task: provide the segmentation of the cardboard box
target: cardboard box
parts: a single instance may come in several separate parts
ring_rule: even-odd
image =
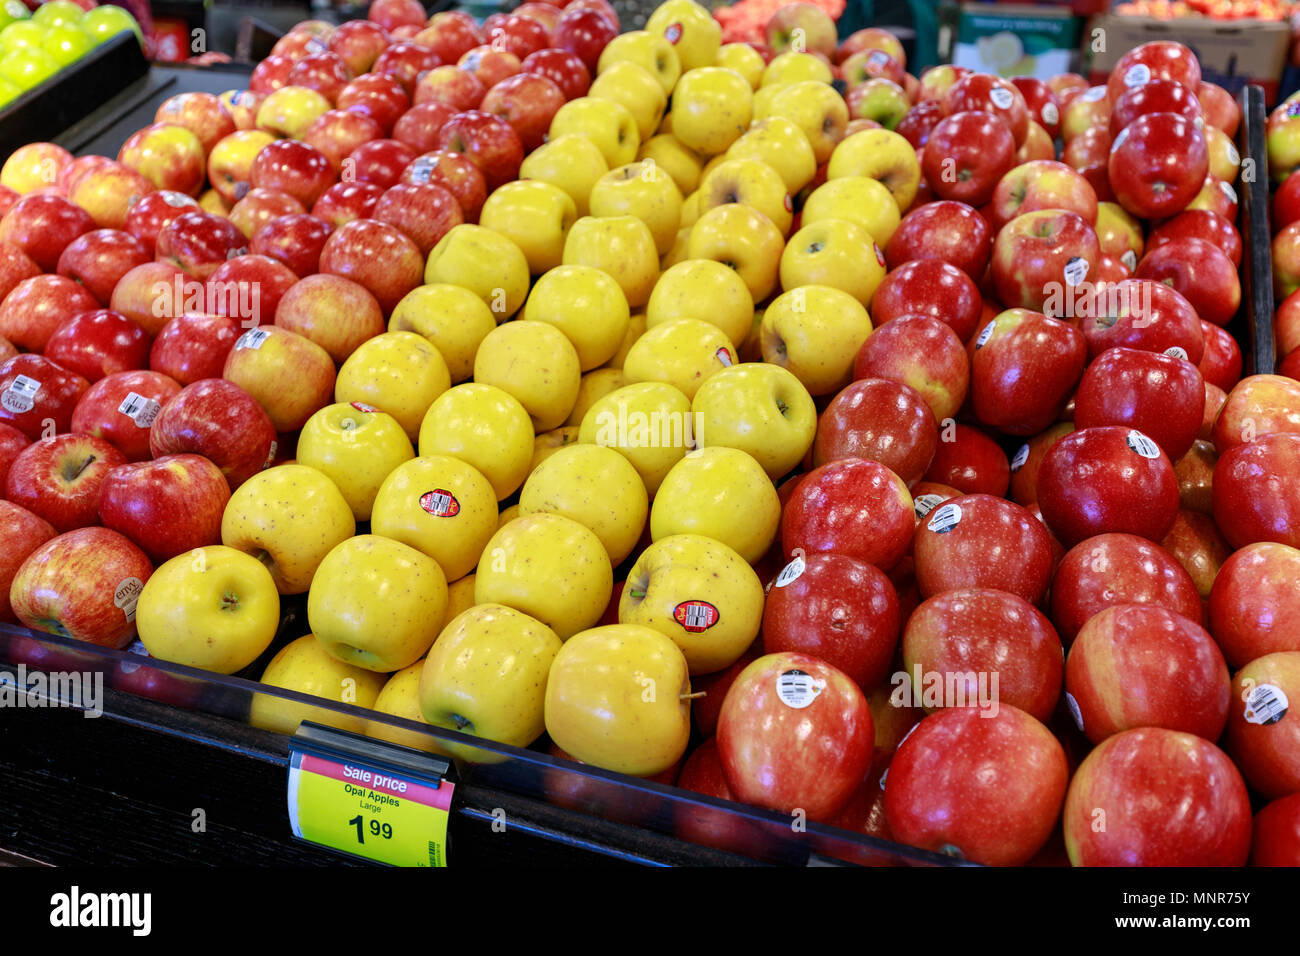
[[[1008,4],[966,3],[961,5],[955,24],[947,28],[952,30],[950,59],[953,64],[1006,77],[1031,76],[1046,79],[1055,74],[1072,71],[1079,39],[1079,21],[1068,7]]]
[[[1124,53],[1146,42],[1158,40],[1175,40],[1191,47],[1199,58],[1204,79],[1222,86],[1235,95],[1249,82],[1264,87],[1266,104],[1272,105],[1276,98],[1280,79],[1286,64],[1290,40],[1290,26],[1284,22],[1253,20],[1224,21],[1201,17],[1185,17],[1174,20],[1164,20],[1145,17],[1103,14],[1090,19],[1082,39],[1085,73],[1093,83],[1104,83],[1111,69]]]

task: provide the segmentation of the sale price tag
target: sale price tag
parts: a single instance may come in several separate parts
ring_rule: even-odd
[[[451,767],[446,760],[305,722],[291,741],[288,793],[288,807],[292,832],[296,837],[329,848],[393,866],[439,867],[447,865],[447,829],[454,784],[445,777]]]

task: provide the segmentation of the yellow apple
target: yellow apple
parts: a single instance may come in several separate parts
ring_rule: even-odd
[[[385,480],[376,497],[371,522],[371,533],[403,542],[436,560],[448,581],[454,581],[468,574],[477,564],[484,546],[496,529],[498,508],[494,490],[486,478],[472,466],[456,458],[441,455],[414,458],[395,469]]]
[[[475,574],[467,574],[448,585],[448,601],[443,623],[443,628],[458,615],[474,605]]]
[[[615,279],[601,269],[583,265],[561,265],[538,277],[524,308],[522,318],[526,320],[547,323],[559,329],[571,343],[578,356],[580,369],[584,372],[601,366],[614,355],[626,335],[630,314],[626,297]]]
[[[488,307],[498,322],[505,321],[522,306],[528,291],[530,275],[528,261],[523,251],[508,236],[479,225],[463,223],[450,229],[430,252],[426,265],[424,280],[427,284],[446,283],[463,287],[475,293]]]
[[[814,401],[802,383],[786,369],[760,361],[738,365],[717,374],[699,390],[692,405],[701,447],[723,446],[743,450],[753,457],[773,481],[790,472],[804,457],[813,442],[817,426],[817,411]]]
[[[271,92],[262,102],[257,111],[256,122],[257,128],[277,136],[300,140],[316,119],[333,108],[329,100],[317,90],[303,86],[285,85]]]
[[[743,342],[752,324],[754,308],[748,289],[738,274],[723,264],[709,259],[688,259],[672,266],[662,273],[647,305],[646,314],[647,329],[681,318],[693,318],[708,322],[720,328],[737,348]]]
[[[677,234],[681,218],[682,196],[670,174],[653,162],[640,161],[612,170],[594,185],[589,199],[591,215],[597,217],[632,216],[644,222],[650,231],[655,243],[657,255],[662,255],[670,249]]]
[[[598,400],[628,384],[622,368],[601,367],[585,374],[580,383],[578,397],[568,419],[566,419],[566,426],[576,427],[580,426],[587,412]]]
[[[651,509],[650,530],[652,540],[657,541],[673,535],[692,534],[705,536],[721,542],[734,550],[749,564],[756,563],[770,548],[779,530],[781,509],[775,486],[760,464],[745,451],[713,445],[686,456],[672,468],[660,486]]]
[[[780,258],[780,280],[782,289],[793,290],[801,286],[827,286],[839,289],[854,297],[864,307],[869,303],[887,271],[884,253],[865,229],[845,219],[824,219],[803,226],[789,241]]]
[[[556,453],[577,443],[579,439],[579,428],[571,425],[566,425],[537,435],[534,441],[533,452],[529,468],[529,477],[533,474],[542,463]],[[498,528],[504,523],[498,520]],[[519,506],[515,505],[516,513]]]
[[[739,203],[756,209],[765,215],[783,236],[789,232],[793,217],[793,202],[780,175],[764,162],[753,159],[727,159],[724,155],[716,166],[705,174],[699,188],[699,209],[701,215],[714,208],[730,203]]]
[[[405,331],[417,333],[432,342],[446,362],[452,384],[462,382],[472,375],[474,357],[482,340],[498,324],[483,299],[465,287],[444,283],[419,286],[406,295],[395,307],[390,317],[387,331]]]
[[[680,228],[689,229],[698,221],[700,214],[700,197],[698,189],[686,196],[683,202],[680,224]],[[701,169],[701,178],[703,171]]]
[[[644,777],[672,767],[684,754],[690,735],[689,697],[690,683],[687,661],[675,643],[656,630],[636,625],[622,624],[594,628],[572,636],[555,656],[549,674],[545,699],[545,727],[553,742],[580,762],[615,771]]]
[[[879,247],[885,248],[901,220],[901,215],[893,196],[883,184],[871,178],[850,176],[827,181],[809,195],[803,206],[801,223],[805,226],[828,219],[842,219],[852,222],[865,230]]]
[[[418,692],[422,716],[431,725],[515,747],[526,747],[545,732],[544,710],[546,686],[552,662],[563,645],[556,633],[539,621],[510,607],[490,603],[477,605],[453,619],[441,633],[424,661]],[[496,754],[463,744],[447,742],[443,745],[454,757],[471,762],[488,762],[503,759]]]
[[[376,407],[396,419],[412,442],[416,440],[425,414],[435,399],[450,387],[450,372],[439,350],[428,340],[413,332],[394,331],[382,334],[363,343],[342,365],[335,381],[335,402],[359,402]]]
[[[521,180],[503,184],[489,195],[481,210],[479,222],[482,227],[490,229],[509,239],[524,253],[530,274],[539,274],[559,265],[568,232],[577,217],[576,207],[571,197],[558,186],[534,180]]]
[[[649,382],[664,382],[672,385],[690,399],[709,376],[736,363],[734,348],[729,337],[715,325],[695,319],[676,319],[650,328],[630,349],[622,368],[628,383]]]
[[[521,486],[528,474],[534,439],[534,431],[529,413],[512,394],[494,386],[478,383],[465,383],[449,389],[431,405],[420,428],[418,445],[421,456],[450,455],[475,467],[493,485],[498,501],[508,497]]]
[[[280,597],[271,573],[258,559],[232,548],[216,544],[179,555],[160,565],[145,584],[137,602],[136,623],[139,638],[153,658],[232,675],[252,663],[271,645],[279,627]]]
[[[354,537],[335,547],[321,563],[308,595],[307,610],[310,627],[327,651],[338,659],[364,669],[384,673],[400,670],[420,659],[429,649],[445,616],[448,584],[436,560],[401,542],[373,534]]]
[[[832,86],[813,80],[805,80],[775,87],[763,117],[781,117],[791,120],[802,129],[813,149],[817,164],[827,162],[836,146],[844,136],[849,117],[848,108],[842,96]]]
[[[649,32],[663,36],[675,47],[683,71],[710,66],[716,62],[721,45],[721,25],[713,17],[709,9],[691,0],[668,0],[657,7],[646,21],[645,29]]]
[[[1141,222],[1116,202],[1100,201],[1097,208],[1096,233],[1102,241],[1102,251],[1122,260],[1127,268],[1134,269],[1144,253],[1145,245]]]
[[[673,135],[686,146],[706,156],[712,156],[724,152],[748,127],[752,117],[753,91],[747,80],[738,72],[722,67],[705,66],[684,71],[673,93]]]
[[[260,682],[267,685],[321,698],[327,701],[365,708],[373,707],[388,677],[340,661],[328,653],[314,635],[309,634],[293,641],[279,650],[262,673]],[[360,734],[366,725],[362,718],[324,707],[310,705],[267,694],[253,694],[248,721],[254,726],[292,736],[302,721],[309,721]]]
[[[302,464],[283,464],[257,473],[234,490],[224,510],[221,529],[222,543],[257,558],[270,570],[280,594],[298,594],[307,591],[319,564],[332,548],[355,533],[355,520],[350,506],[335,484],[322,472]]]
[[[788,85],[799,82],[811,81],[829,85],[834,80],[830,67],[823,59],[806,52],[788,50],[775,56],[766,66],[763,73],[760,86],[765,87]]]
[[[500,530],[519,516],[519,505],[516,503],[501,511],[498,520],[497,530]],[[476,575],[466,576],[476,578]]]
[[[632,115],[636,122],[639,138],[642,143],[654,135],[661,121],[667,105],[667,95],[658,79],[642,66],[630,61],[619,61],[609,64],[592,82],[587,95],[594,98],[611,100],[624,106]]]
[[[797,195],[816,175],[817,161],[807,135],[793,120],[778,116],[758,120],[728,148],[726,156],[731,159],[754,159],[766,163],[782,177],[789,195]]]
[[[611,448],[626,457],[640,476],[650,497],[654,496],[667,473],[695,445],[694,426],[690,400],[677,388],[664,382],[643,382],[622,387],[595,402],[584,417],[579,432],[581,443]]]
[[[631,347],[646,331],[647,323],[645,311],[633,312],[629,320],[628,329],[618,350],[605,365],[610,368],[622,369],[627,353]]]
[[[652,161],[670,175],[682,196],[687,196],[697,188],[700,177],[702,162],[698,154],[684,146],[672,134],[658,134],[644,141],[638,152],[637,160],[642,161]]]
[[[419,684],[425,661],[421,660],[390,675],[375,700],[372,709],[380,714],[399,718],[421,724],[427,724],[421,711],[419,695]],[[364,733],[368,736],[415,749],[451,757],[444,742],[430,734],[395,727],[385,721],[372,719],[365,722]]]
[[[689,245],[690,228],[680,228],[677,233],[672,246],[660,259],[660,268],[662,272],[681,262],[688,261],[687,253]]]
[[[766,362],[788,369],[814,397],[838,392],[852,380],[854,358],[872,331],[872,324],[866,310],[856,298],[838,289],[811,285],[793,288],[775,299],[765,310],[761,336],[762,355]]]
[[[208,174],[217,198],[228,207],[220,214],[225,215],[237,200],[236,193],[247,180],[253,161],[262,148],[276,140],[277,136],[260,129],[245,129],[231,133],[221,139],[212,148],[208,156]],[[204,204],[204,198],[213,203],[207,191],[200,200],[200,204],[205,211],[218,213],[218,209]]]
[[[596,181],[608,171],[609,166],[599,147],[584,135],[571,133],[553,137],[525,157],[520,169],[520,178],[550,183],[564,190],[573,200],[577,217],[588,216],[588,197]]]
[[[618,607],[618,623],[646,626],[665,634],[683,651],[691,675],[706,674],[721,670],[736,662],[758,635],[762,621],[765,595],[759,576],[738,552],[715,539],[697,534],[676,534],[657,540],[639,556],[629,573]]]
[[[613,586],[612,569],[607,552],[597,536],[582,524],[558,514],[521,515],[499,529],[486,546],[476,573],[475,594],[476,604],[497,603],[506,605],[538,619],[564,640],[599,620],[609,602]]]
[[[622,290],[630,308],[640,308],[647,302],[659,273],[659,258],[653,235],[647,225],[636,217],[623,215],[605,218],[587,217],[578,220],[570,231],[564,250],[563,261],[564,265],[584,265],[600,269],[614,278]]]
[[[301,430],[296,448],[296,463],[316,469],[332,481],[347,503],[356,521],[369,521],[375,496],[382,482],[393,469],[414,457],[412,443],[398,422],[389,415],[362,403],[337,403],[325,407],[313,415]]]
[[[645,526],[649,505],[646,488],[637,471],[624,456],[612,449],[593,444],[572,444],[555,452],[533,469],[520,494],[520,515],[546,513],[563,515],[589,528],[600,540],[607,552],[612,566],[616,566],[632,552]]]
[[[476,383],[496,386],[515,397],[530,415],[535,432],[543,432],[559,426],[568,416],[576,400],[581,374],[578,354],[566,336],[556,326],[540,321],[518,320],[497,327],[482,342],[475,359],[474,376]]]
[[[702,214],[692,228],[687,251],[690,259],[710,259],[720,262],[736,271],[749,290],[753,302],[761,302],[776,289],[780,262],[785,240],[778,228],[763,214],[749,206],[734,203],[713,208]]]
[[[761,84],[766,65],[761,54],[747,43],[735,42],[722,45],[715,65],[732,69],[744,77],[753,89],[757,89]]]
[[[616,36],[603,48],[598,59],[596,72],[598,76],[620,62],[631,62],[647,70],[658,82],[665,97],[671,94],[681,74],[681,65],[675,47],[662,36],[643,30],[634,30]]]
[[[851,176],[861,176],[879,181],[891,192],[901,213],[905,213],[911,205],[919,187],[921,171],[916,151],[908,141],[898,133],[884,129],[861,130],[845,137],[830,156],[827,168],[827,180]]]
[[[640,138],[636,119],[628,109],[621,104],[608,99],[584,96],[566,102],[554,115],[548,133],[548,140],[553,140],[570,133],[586,136],[597,146],[609,168],[615,168],[633,161],[640,145]]]

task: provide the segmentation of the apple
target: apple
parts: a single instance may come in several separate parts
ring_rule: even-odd
[[[1109,162],[1110,181],[1120,205],[1138,217],[1153,219],[1166,218],[1184,209],[1200,189],[1208,172],[1208,149],[1202,131],[1181,115],[1169,113],[1148,113],[1135,118],[1113,142]]]
[[[527,476],[533,451],[534,435],[530,417],[518,400],[504,390],[482,383],[466,383],[449,389],[434,401],[418,430],[419,450],[422,455],[448,455],[459,458],[478,469],[494,487],[499,501],[507,498],[519,488]]]
[[[478,108],[487,90],[482,81],[472,73],[452,65],[443,65],[432,69],[419,79],[413,95],[413,106],[435,103],[452,107],[454,112],[461,112]]]
[[[450,387],[450,376],[445,360],[429,341],[412,332],[392,331],[370,338],[357,347],[340,368],[335,381],[335,402],[359,401],[378,408],[391,415],[401,424],[409,439],[415,442],[420,433],[422,421],[434,400]]]
[[[154,184],[142,175],[122,164],[110,162],[90,168],[69,187],[67,198],[88,212],[98,228],[123,229],[128,210],[136,200],[154,190]]]
[[[1091,361],[1108,348],[1125,347],[1176,355],[1175,348],[1185,353],[1188,361],[1199,365],[1205,353],[1206,337],[1195,311],[1183,295],[1164,283],[1134,278],[1083,292],[1074,303],[1078,324],[1088,345],[1088,356]]]
[[[320,271],[351,279],[366,288],[376,299],[385,313],[390,313],[404,295],[420,284],[424,263],[418,246],[397,229],[385,223],[369,219],[358,219],[341,226],[327,240],[320,256]]]
[[[582,59],[572,52],[554,47],[550,47],[532,53],[525,57],[521,63],[521,73],[543,76],[555,83],[561,90],[566,101],[586,95],[591,83],[591,73]]]
[[[515,54],[488,44],[484,44],[465,53],[456,63],[458,68],[475,76],[489,89],[497,83],[521,71],[521,58]]]
[[[182,454],[117,466],[106,475],[100,491],[99,514],[103,525],[121,533],[142,549],[155,564],[196,549],[220,543],[222,515],[231,493],[219,467],[199,455]]]
[[[333,229],[355,220],[371,218],[375,206],[386,188],[376,183],[343,181],[330,186],[313,205],[311,211],[312,217],[325,222]],[[328,234],[321,241],[322,250]]]
[[[979,429],[949,421],[942,424],[939,446],[924,480],[951,486],[966,494],[989,494],[1000,497],[1005,495],[1010,483],[1011,474],[1007,456],[1000,445]]]
[[[157,261],[173,264],[198,280],[204,280],[223,262],[247,248],[247,239],[230,220],[203,212],[189,212],[181,215],[164,226],[158,234],[155,247]]]
[[[1300,557],[1300,552],[1287,545],[1268,542],[1257,542],[1243,547],[1225,560],[1220,568],[1209,597],[1208,618],[1210,628],[1230,665],[1239,668],[1264,655],[1300,650],[1288,624],[1296,612],[1295,601],[1284,583]]]
[[[1293,794],[1275,800],[1256,813],[1253,828],[1254,833],[1250,862],[1252,866],[1295,866],[1300,859],[1300,795]]]
[[[206,150],[200,138],[185,126],[163,122],[144,127],[127,138],[118,153],[118,162],[142,175],[157,188],[193,195],[197,194],[205,183]]]
[[[0,219],[0,242],[4,242],[26,254],[44,272],[55,271],[59,257],[68,244],[78,237],[94,229],[96,225],[88,212],[61,196],[47,193],[33,193],[20,198]]]
[[[267,325],[248,330],[237,339],[227,356],[221,377],[238,386],[258,401],[265,410],[277,432],[292,432],[297,430],[319,409],[330,403],[335,383],[334,361],[323,348],[305,337],[277,325]],[[286,388],[285,375],[292,379],[293,385]]]
[[[838,393],[821,414],[812,451],[812,464],[817,467],[829,461],[847,458],[858,458],[878,462],[893,471],[909,488],[921,479],[928,468],[936,450],[938,435],[935,419],[921,395],[908,385],[881,378],[866,378],[854,382]]]
[[[879,335],[885,324],[901,316],[928,315],[948,325],[961,343],[969,341],[975,333],[983,309],[978,287],[968,274],[948,262],[929,258],[917,258],[893,266],[877,288],[871,302],[871,317],[877,328],[873,338]],[[938,420],[948,416],[935,414]]]
[[[692,227],[687,242],[686,259],[711,259],[733,268],[746,284],[753,301],[757,303],[769,297],[777,288],[781,262],[786,244],[783,236],[774,224],[758,210],[738,203],[728,203],[709,210],[700,216]],[[867,266],[873,278],[878,270],[867,261],[871,250],[854,248],[861,256],[855,265]],[[862,229],[853,228],[859,240],[865,236]],[[806,236],[800,239],[806,254],[811,243],[804,243]],[[837,249],[851,241],[837,242]],[[801,254],[794,252],[792,258]]]
[[[203,455],[219,466],[233,490],[267,466],[274,457],[276,442],[275,430],[267,414],[253,397],[232,382],[215,378],[201,380],[186,386],[161,410],[151,426],[150,447],[155,458],[168,454],[191,453]]]
[[[1069,773],[1064,750],[1043,724],[1012,705],[1002,704],[994,715],[971,707],[947,708],[923,720],[899,747],[891,761],[885,787],[884,813],[892,835],[900,842],[987,865],[1023,865],[1047,842],[1065,797]]]
[[[555,47],[572,53],[578,57],[592,74],[596,73],[599,59],[603,50],[619,33],[618,17],[609,17],[597,10],[575,8],[561,14],[551,34],[551,42]]]
[[[1196,92],[1201,82],[1200,64],[1194,52],[1184,44],[1174,41],[1153,41],[1141,45],[1127,52],[1120,58],[1112,69],[1106,85],[1107,95],[1111,101],[1116,100],[1125,90],[1148,83],[1154,79],[1173,80]]]
[[[149,256],[153,256],[157,235],[165,225],[183,213],[200,209],[198,201],[191,196],[182,193],[165,190],[158,190],[143,197],[133,204],[128,212],[123,230],[136,238]]]
[[[1215,244],[1203,239],[1187,237],[1169,241],[1151,249],[1139,264],[1135,277],[1166,283],[1184,295],[1202,320],[1220,326],[1226,325],[1236,314],[1241,302],[1242,290],[1236,266]]]
[[[934,127],[922,153],[922,166],[926,179],[939,198],[958,201],[978,206],[992,199],[999,180],[1013,167],[1016,144],[1012,134],[1005,124],[988,112],[967,110],[949,115]]]
[[[0,524],[8,547],[0,558],[0,622],[17,623],[18,619],[10,604],[10,591],[12,582],[19,568],[31,553],[59,533],[48,522],[19,505],[0,499]],[[12,646],[9,652],[12,658],[13,652]]]
[[[297,445],[297,461],[326,475],[336,486],[347,502],[356,521],[369,521],[377,492],[386,477],[400,465],[415,456],[411,443],[395,419],[361,402],[332,404],[316,412],[303,427]]]
[[[1292,546],[1300,546],[1300,537],[1294,533],[1297,501],[1286,478],[1300,459],[1300,434],[1278,432],[1263,435],[1230,449],[1219,457],[1215,465],[1212,489],[1214,518],[1227,541],[1235,549],[1260,541],[1275,541]]]
[[[44,436],[68,432],[76,403],[90,385],[84,378],[39,355],[24,352],[0,363],[0,424],[12,425],[33,441]]]
[[[971,345],[970,375],[973,412],[980,422],[1011,434],[1026,436],[1038,433],[1056,420],[1083,372],[1086,356],[1086,345],[1083,335],[1074,327],[1029,309],[1015,308],[1001,313],[982,329]]]
[[[97,309],[100,304],[92,293],[73,278],[60,275],[44,274],[25,279],[18,283],[0,303],[0,333],[15,346],[35,352],[42,352],[47,348],[51,337],[67,317]]]
[[[373,67],[375,73],[391,75],[399,80],[408,94],[412,94],[420,76],[427,71],[440,66],[443,62],[433,50],[417,42],[406,40],[390,44],[377,59]]]
[[[487,195],[486,182],[478,167],[462,154],[444,150],[434,150],[418,157],[407,166],[400,179],[400,183],[420,185],[428,183],[441,186],[451,192],[458,201],[465,223],[476,223]]]
[[[1297,791],[1300,786],[1300,762],[1296,757],[1297,720],[1290,702],[1300,695],[1300,652],[1279,652],[1257,658],[1238,671],[1232,685],[1233,699],[1228,722],[1227,748],[1234,761],[1253,788],[1267,799],[1275,799]]]
[[[166,375],[185,387],[203,379],[220,378],[227,355],[242,331],[239,324],[232,318],[201,313],[185,313],[167,322],[154,340],[149,353],[148,368]]]
[[[874,330],[860,348],[854,360],[853,375],[855,379],[887,379],[915,389],[929,409],[936,423],[955,416],[966,398],[970,380],[970,361],[958,335],[940,319],[924,314],[888,315],[888,322]],[[967,282],[965,275],[947,264],[928,260],[917,260],[904,266],[933,266],[937,270],[951,270],[951,274],[940,271],[942,278],[958,277]],[[873,300],[873,312],[879,317],[879,290]],[[916,272],[932,271],[925,267]],[[901,288],[897,282],[891,289]]]
[[[73,157],[66,149],[53,143],[39,142],[21,145],[7,157],[0,171],[0,184],[22,195],[30,193],[55,183],[59,174],[71,164]]]
[[[339,94],[335,102],[336,109],[354,111],[373,119],[385,134],[390,133],[398,119],[413,103],[401,81],[392,75],[380,73],[363,73],[356,76]]]
[[[106,440],[131,461],[141,461],[150,458],[149,437],[151,424],[158,412],[182,388],[177,382],[158,372],[140,370],[116,372],[100,378],[84,394],[78,402],[72,418],[71,428],[74,433],[87,435]]]
[[[445,64],[453,62],[470,49],[481,44],[484,40],[476,20],[467,13],[458,10],[437,13],[428,19],[426,26],[416,37],[416,41],[431,48]]]
[[[293,284],[280,299],[274,311],[275,325],[305,337],[324,349],[335,363],[342,363],[365,341],[384,332],[385,328],[382,310],[373,296],[363,287],[348,279],[332,275],[321,274],[307,277]]]
[[[302,145],[310,146],[325,157],[336,174],[341,173],[344,159],[363,143],[383,137],[383,129],[374,119],[357,111],[335,109],[320,115],[303,134]]]
[[[545,432],[561,425],[570,413],[575,402],[581,373],[578,355],[573,346],[559,329],[547,322],[521,320],[499,325],[482,340],[474,362],[474,378],[476,382],[497,386],[517,398],[531,416],[536,433]]]
[[[905,214],[886,249],[886,259],[891,270],[915,259],[938,259],[954,265],[976,281],[981,279],[992,256],[993,246],[993,232],[989,224],[970,206],[958,201],[939,201],[925,204]]]
[[[299,280],[295,274],[281,262],[264,255],[244,254],[233,258],[218,266],[208,277],[204,290],[207,309],[214,314],[225,315],[238,319],[243,329],[252,328],[263,324],[276,313],[279,301]]]
[[[1124,731],[1100,743],[1077,769],[1065,801],[1063,821],[1065,840],[1071,863],[1078,866],[1244,866],[1250,851],[1251,821],[1249,798],[1240,773],[1216,745],[1195,735],[1150,726]]]
[[[47,521],[60,533],[98,524],[97,503],[102,480],[110,469],[127,461],[122,453],[103,439],[85,435],[63,434],[36,441],[23,450],[13,462],[6,480],[6,498]]]
[[[84,234],[71,241],[60,256],[57,267],[58,273],[79,283],[102,305],[107,305],[119,280],[133,268],[150,261],[148,253],[142,244],[127,232],[102,228]]]
[[[1198,370],[1185,359],[1149,351],[1120,347],[1106,350],[1090,364],[1080,380],[1075,398],[1074,425],[1081,430],[1101,426],[1127,426],[1142,432],[1158,445],[1171,462],[1176,462],[1189,450],[1200,429],[1205,403],[1205,385]]]
[[[1020,214],[999,230],[993,249],[992,276],[999,300],[1008,306],[1039,310],[1052,317],[1072,317],[1078,286],[1086,292],[1089,287],[1084,284],[1095,269],[1101,253],[1095,231],[1081,216],[1067,210],[1046,209]]]
[[[376,139],[361,144],[342,161],[341,172],[344,182],[370,183],[385,189],[399,181],[405,168],[415,159],[417,154],[412,147],[395,139]]]
[[[442,127],[452,116],[456,115],[457,110],[445,103],[433,102],[425,102],[413,106],[404,113],[393,126],[392,138],[410,147],[418,154],[436,149],[439,135]],[[365,139],[380,139],[380,133],[377,129],[375,134]],[[354,148],[366,140],[359,140],[353,144]]]
[[[786,555],[793,555],[798,547],[806,554],[825,552],[846,554],[885,570],[893,568],[906,552],[911,540],[914,523],[912,498],[901,479],[882,464],[858,459],[843,459],[830,462],[810,472],[797,488],[784,510],[781,526],[782,547]]]

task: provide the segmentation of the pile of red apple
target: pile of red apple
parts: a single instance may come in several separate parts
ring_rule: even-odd
[[[1125,55],[1103,87],[1074,75],[1009,81],[945,65],[912,77],[897,39],[873,29],[837,42],[829,15],[806,2],[777,10],[761,43],[722,44],[720,25],[692,0],[667,0],[642,30],[623,34],[606,0],[527,4],[479,24],[461,13],[426,15],[415,0],[377,0],[365,21],[300,23],[253,72],[248,90],[175,96],[109,160],[33,143],[0,170],[0,609],[4,619],[121,649],[138,636],[154,656],[224,673],[240,672],[271,647],[280,594],[307,594],[311,629],[261,672],[266,682],[520,747],[548,736],[552,751],[592,764],[985,864],[1237,865],[1300,861],[1300,384],[1278,375],[1242,376],[1242,352],[1225,327],[1241,309],[1235,104],[1180,43],[1151,43]],[[196,575],[243,561],[254,566],[206,606]],[[683,835],[736,850],[715,819],[683,811]],[[486,688],[455,661],[497,652],[501,671]],[[290,730],[302,712],[268,716],[253,721]],[[251,622],[235,640],[228,628],[237,607]]]

